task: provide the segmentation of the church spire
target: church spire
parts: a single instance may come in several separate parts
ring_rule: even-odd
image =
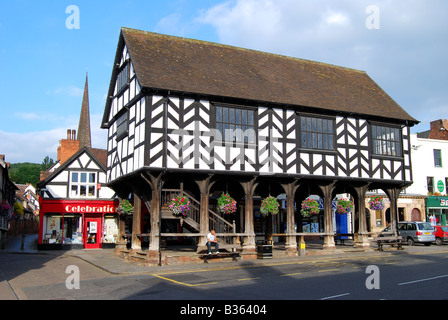
[[[78,130],[77,134],[77,138],[80,142],[79,148],[82,148],[86,146],[90,148],[91,146],[91,139],[90,116],[89,106],[88,83],[88,74],[86,74],[86,79],[83,98],[81,111]]]

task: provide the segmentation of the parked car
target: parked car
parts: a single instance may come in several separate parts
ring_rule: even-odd
[[[448,242],[448,226],[436,226],[434,227],[435,231],[435,236],[436,240],[435,241],[437,245],[442,245],[444,241],[445,242]]]
[[[412,246],[416,243],[422,243],[426,245],[426,246],[430,246],[432,242],[436,242],[436,238],[434,234],[434,229],[429,222],[413,221],[402,221],[398,223],[398,233],[408,245]],[[381,232],[390,232],[390,225]]]

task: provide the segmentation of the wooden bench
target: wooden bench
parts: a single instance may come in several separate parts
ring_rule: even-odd
[[[233,252],[237,252],[236,251],[241,249],[241,245],[237,244],[225,244],[219,243],[219,250],[225,250]],[[198,253],[202,251],[208,251],[208,247],[206,246],[199,246],[198,245],[197,250]],[[213,251],[215,249],[213,245],[212,248]]]
[[[335,243],[338,241],[340,241],[341,245],[343,245],[345,244],[345,240],[350,240],[348,239],[344,239],[341,237],[347,237],[347,238],[355,236],[352,234],[354,233],[337,233],[333,235],[335,236],[334,237]]]
[[[388,245],[392,246],[397,245],[397,249],[399,250],[403,250],[402,241],[402,237],[400,236],[389,236],[385,237],[377,237],[373,240],[377,241],[379,251],[383,251],[383,245]]]
[[[219,253],[215,253],[211,254],[205,253],[199,253],[199,255],[200,259],[204,259],[204,263],[208,263],[208,259],[215,259],[231,257],[233,261],[237,261],[237,258],[240,257],[240,253],[238,252],[221,252]]]

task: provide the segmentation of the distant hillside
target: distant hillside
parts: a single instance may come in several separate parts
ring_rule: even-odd
[[[42,169],[42,164],[31,163],[25,162],[27,163],[19,163],[11,164],[10,167],[9,173],[11,180],[17,184],[22,184],[31,183],[35,188],[40,180],[40,173]]]

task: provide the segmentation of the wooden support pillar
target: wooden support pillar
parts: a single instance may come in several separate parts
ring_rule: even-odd
[[[292,236],[291,234],[295,233],[294,205],[295,193],[299,185],[297,185],[297,181],[286,184],[282,184],[286,194],[286,215],[287,213],[286,221],[287,225],[286,230],[287,235],[286,236],[286,242],[285,246],[287,255],[297,255],[297,240],[296,236]]]
[[[210,190],[214,183],[211,180],[213,176],[211,175],[206,178],[207,179],[201,180],[195,180],[199,188],[201,196],[200,197],[200,233],[205,235],[199,238],[198,248],[199,247],[205,246],[207,241],[206,236],[209,231],[209,202]]]
[[[156,177],[155,175],[148,173],[144,173],[146,174],[141,174],[142,178],[146,181],[151,188],[151,199],[149,207],[150,211],[150,221],[151,229],[149,239],[149,244],[148,255],[153,258],[156,255],[158,255],[160,248],[160,224],[161,220],[160,211],[160,194],[162,186],[162,177],[163,173],[159,173]]]
[[[132,232],[131,245],[131,249],[136,250],[141,250],[141,241],[139,237],[136,235],[141,234],[141,200],[139,196],[135,194],[134,195],[134,208],[133,219]]]
[[[243,252],[256,252],[255,236],[254,227],[254,220],[253,201],[253,197],[255,190],[258,185],[255,177],[251,180],[246,182],[240,182],[243,188],[245,193],[244,224],[245,227],[244,232],[247,235],[244,237],[244,241]]]
[[[333,230],[332,207],[332,194],[336,181],[334,181],[329,184],[321,186],[320,187],[323,193],[324,209],[324,233],[326,233],[324,240],[323,249],[335,249],[334,234]]]
[[[357,194],[358,201],[355,205],[355,207],[358,212],[358,230],[354,230],[357,235],[355,238],[354,245],[356,247],[369,247],[370,243],[368,240],[368,232],[366,215],[365,200],[365,196],[368,190],[369,184],[358,187],[354,187]]]
[[[395,188],[391,188],[385,189],[384,190],[388,196],[390,201],[390,206],[391,226],[391,231],[395,233],[393,234],[398,237],[398,199],[400,194],[402,190],[399,186]]]

